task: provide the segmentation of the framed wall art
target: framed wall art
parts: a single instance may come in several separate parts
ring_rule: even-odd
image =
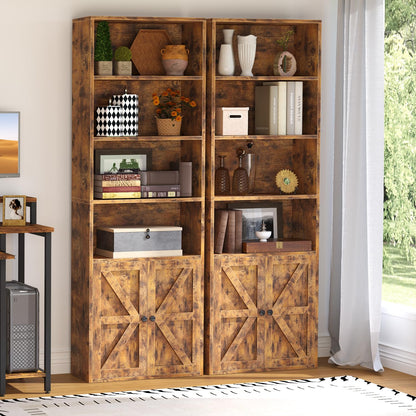
[[[264,203],[243,202],[227,204],[229,209],[238,210],[242,210],[242,241],[259,239],[256,235],[256,231],[260,231],[262,228],[262,222],[264,221],[267,230],[272,232],[270,238],[275,238],[282,237],[282,232],[279,226],[282,222],[282,211],[281,204],[277,203],[273,205]]]
[[[3,196],[3,226],[21,226],[26,224],[26,197],[21,195],[15,196]]]
[[[151,170],[151,149],[123,149],[118,151],[115,149],[103,149],[95,151],[95,174],[120,173],[136,173],[141,171]]]
[[[0,177],[20,177],[20,112],[14,112],[0,111]]]

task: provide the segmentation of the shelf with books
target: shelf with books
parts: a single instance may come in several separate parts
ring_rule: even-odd
[[[103,381],[165,375],[201,374],[202,370],[202,315],[202,284],[204,257],[205,190],[206,36],[206,20],[197,18],[113,17],[82,17],[73,21],[73,97],[72,268],[72,350],[73,358],[72,373],[88,381]],[[162,256],[158,248],[128,258],[118,259],[96,255],[98,229],[104,227],[115,229],[126,227],[132,228],[163,227],[181,229],[182,255]],[[183,189],[182,183],[141,184],[140,198],[112,198],[109,188],[125,187],[124,192],[133,184],[111,185],[97,182],[96,174],[157,172],[179,170],[180,164],[192,165],[190,177],[191,193],[179,196],[161,197],[167,192],[159,187],[169,185]],[[134,44],[132,76],[96,75],[94,69],[94,54],[97,25],[107,21],[113,49]],[[196,107],[184,108],[181,130],[173,135],[158,135],[154,94],[161,94],[169,88],[196,101]],[[165,334],[165,318],[153,310],[156,321],[139,327],[129,324],[126,334],[122,335],[125,312],[141,315],[162,303],[161,296],[167,299],[165,306],[168,312],[182,312],[186,305],[187,318],[169,321],[169,334]],[[161,49],[167,44],[184,45],[188,52],[188,65],[183,75],[166,75],[162,66]],[[114,120],[110,117],[99,125],[98,114],[111,115],[110,101],[120,108],[121,98],[134,100],[134,131],[126,130],[125,113],[117,119],[125,130],[107,128]],[[106,155],[105,161],[117,164],[98,171],[97,155]],[[171,311],[169,296],[173,296],[181,306]],[[157,198],[143,198],[144,192],[157,192]],[[143,331],[148,332],[153,344],[144,343]],[[136,308],[126,308],[120,311],[126,303]],[[178,360],[177,350],[185,362]],[[89,313],[93,308],[98,314]]]
[[[319,178],[320,114],[320,48],[321,22],[312,20],[248,19],[212,19],[208,36],[208,47],[214,52],[209,56],[208,83],[207,176],[206,197],[207,201],[206,278],[205,282],[207,327],[206,343],[206,370],[212,374],[262,369],[317,366],[317,273],[319,238]],[[239,166],[237,154],[241,148],[255,155],[255,172],[254,189],[247,195],[226,195],[217,195],[215,176],[218,167],[228,169],[230,180]],[[286,94],[279,94],[293,118],[296,102],[299,116],[298,130],[270,130],[259,131],[256,124],[264,113],[277,116],[282,107],[271,107],[269,103],[261,108],[256,96],[256,88],[283,90],[286,86]],[[260,241],[254,231],[260,231],[263,220],[277,244],[271,253],[242,252],[243,246],[238,250],[232,248],[232,229],[238,242],[237,221],[231,211],[243,210],[242,229],[250,228],[250,233],[244,232],[241,241]],[[297,299],[308,312],[299,315],[286,327],[273,317],[267,323],[257,312],[257,308],[263,309],[261,292],[267,286],[271,304],[281,302],[290,304]],[[239,136],[217,134],[217,108],[248,108],[247,127],[248,134]],[[297,60],[297,72],[292,76],[278,76],[272,72],[276,57],[281,51],[277,42],[289,32],[294,32],[287,48]],[[252,77],[240,76],[241,70],[238,54],[238,36],[256,36],[256,51]],[[234,30],[232,44],[235,66],[234,75],[219,75],[218,68],[221,46],[224,42],[224,29]],[[225,223],[217,216],[222,210],[231,213],[229,246],[225,248],[225,233],[222,253],[217,244],[219,225]],[[297,186],[293,193],[283,193],[282,186],[276,183],[278,172],[289,171],[297,177]],[[301,85],[300,101],[289,101],[287,89],[293,82]],[[250,327],[238,324],[240,315],[234,311],[241,310],[246,319],[252,303],[256,311],[250,318]],[[288,297],[284,297],[285,287],[296,288]],[[261,332],[266,326],[270,331],[265,338]]]

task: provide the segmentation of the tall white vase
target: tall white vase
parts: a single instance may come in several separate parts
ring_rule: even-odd
[[[242,68],[241,76],[253,76],[252,69],[254,64],[256,51],[256,36],[252,35],[242,36],[238,35],[238,54],[241,70]]]
[[[228,44],[232,44],[232,39],[234,31],[234,29],[223,29],[224,43]]]
[[[231,44],[222,44],[220,48],[220,51],[218,65],[218,73],[221,75],[227,76],[234,75],[235,66],[234,61],[233,53]]]

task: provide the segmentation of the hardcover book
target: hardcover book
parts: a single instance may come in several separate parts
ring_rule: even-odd
[[[287,81],[279,81],[277,82],[264,82],[263,85],[266,86],[277,86],[278,90],[277,99],[277,135],[286,135],[286,123],[287,113],[286,109],[287,103]]]
[[[225,236],[227,226],[228,218],[228,210],[221,210],[217,209],[215,212],[215,216],[214,239],[214,253],[219,254],[223,252]]]
[[[294,81],[291,81],[287,82],[287,103],[286,107],[287,111],[286,116],[286,134],[289,135],[294,135],[295,133],[295,83]]]
[[[236,211],[232,210],[228,210],[228,218],[226,230],[225,235],[224,245],[223,252],[228,253],[235,253],[236,246],[235,237],[235,215]]]
[[[141,178],[141,173],[132,173],[128,174],[120,173],[115,173],[113,174],[95,174],[94,177],[95,180],[116,181],[125,180],[140,180]]]
[[[121,199],[130,198],[134,199],[141,198],[141,192],[94,192],[94,198],[99,199]]]
[[[141,186],[94,186],[94,192],[99,193],[124,192],[137,192],[141,191]]]
[[[277,117],[278,111],[277,107],[278,103],[278,86],[274,85],[269,85],[267,86],[256,86],[255,91],[255,134],[262,135],[277,135],[278,130]]]
[[[179,197],[181,189],[179,184],[174,185],[145,185],[141,186],[142,198],[167,197]]]
[[[134,187],[142,185],[140,179],[137,180],[95,180],[94,182],[94,186],[97,187]]]
[[[181,196],[184,197],[191,197],[192,195],[192,162],[180,162],[179,167],[179,183],[181,187]]]
[[[179,170],[173,170],[171,171],[145,171],[141,172],[141,179],[142,185],[175,185],[179,184]]]
[[[312,250],[312,242],[309,240],[287,239],[277,238],[279,239],[270,239],[265,242],[261,242],[258,240],[249,240],[243,241],[242,246],[244,253],[251,253],[274,252],[279,252],[294,251],[299,252]]]

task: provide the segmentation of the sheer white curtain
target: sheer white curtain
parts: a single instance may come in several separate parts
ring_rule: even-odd
[[[383,371],[378,348],[381,313],[383,200],[384,98],[383,84],[384,74],[384,0],[339,0],[337,55],[337,80],[335,129],[333,247],[331,278],[330,317],[329,325],[332,343],[330,362],[340,365],[361,365],[379,371]]]

